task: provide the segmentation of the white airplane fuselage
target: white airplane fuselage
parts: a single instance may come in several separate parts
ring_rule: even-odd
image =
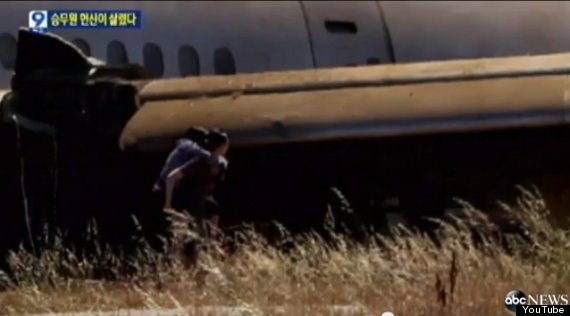
[[[158,77],[172,77],[274,71],[364,65],[369,64],[458,59],[562,52],[570,50],[570,3],[553,1],[503,2],[479,1],[463,2],[431,1],[239,1],[159,1],[73,1],[8,1],[0,3],[4,18],[0,20],[0,88],[8,88],[15,57],[17,28],[28,25],[28,13],[32,10],[117,10],[122,9],[141,10],[145,19],[141,30],[126,29],[61,29],[53,32],[77,43],[88,54],[113,64],[136,63],[145,65]]]

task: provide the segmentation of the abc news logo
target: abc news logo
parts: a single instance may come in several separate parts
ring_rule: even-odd
[[[529,304],[536,305],[569,305],[569,296],[566,294],[531,294],[527,295],[519,290],[513,290],[508,293],[505,298],[505,305],[507,309],[513,312],[516,312],[516,305],[525,305]]]

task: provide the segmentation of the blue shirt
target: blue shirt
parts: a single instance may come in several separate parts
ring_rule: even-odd
[[[157,181],[156,185],[159,189],[164,190],[167,176],[174,170],[182,166],[189,161],[193,159],[199,158],[203,158],[210,159],[210,153],[204,149],[195,142],[191,140],[186,139],[182,139],[177,142],[176,148],[170,153]]]

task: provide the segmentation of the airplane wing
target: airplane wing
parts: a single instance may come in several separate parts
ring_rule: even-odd
[[[22,28],[19,33],[17,66],[13,80],[13,90],[29,98],[12,107],[3,106],[5,112],[11,109],[27,118],[50,122],[63,115],[90,122],[102,130],[121,131],[119,143],[124,150],[166,150],[191,126],[223,129],[229,131],[233,146],[323,141],[359,138],[373,138],[419,134],[460,132],[493,129],[564,124],[568,121],[570,54],[564,54],[420,63],[265,73],[150,80],[141,68],[115,69],[91,61],[72,45],[54,35],[34,33]],[[74,100],[64,96],[50,103],[44,100],[39,107],[36,99],[44,95],[53,98],[54,92],[44,83],[54,81],[71,93],[74,86],[65,86],[70,81],[92,91],[78,98],[93,95],[84,109]],[[56,52],[57,58],[36,58],[37,53]],[[63,75],[64,80],[59,84],[53,74]],[[112,80],[122,76],[123,86]],[[91,116],[82,115],[83,111],[90,111]],[[60,114],[50,116],[53,110]]]
[[[145,151],[164,150],[190,126],[202,126],[208,128],[220,128],[229,131],[233,146],[243,146],[297,142],[399,136],[447,132],[459,132],[506,128],[554,125],[568,123],[570,96],[570,54],[468,60],[348,68],[188,78],[151,81],[140,84],[140,108],[126,125],[120,138],[120,144],[123,149],[136,149]]]

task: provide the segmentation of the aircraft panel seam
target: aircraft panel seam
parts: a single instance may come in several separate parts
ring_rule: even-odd
[[[385,35],[386,43],[389,56],[391,63],[396,63],[396,56],[395,54],[393,42],[390,29],[385,16],[384,11],[381,4],[380,5],[380,1],[375,1],[380,17],[381,26]]]
[[[312,33],[309,21],[309,18],[304,4],[303,1],[298,1],[303,17],[305,23],[305,27],[307,31],[307,34],[310,48],[311,58],[313,66],[313,68],[317,68],[316,58],[315,53]]]

